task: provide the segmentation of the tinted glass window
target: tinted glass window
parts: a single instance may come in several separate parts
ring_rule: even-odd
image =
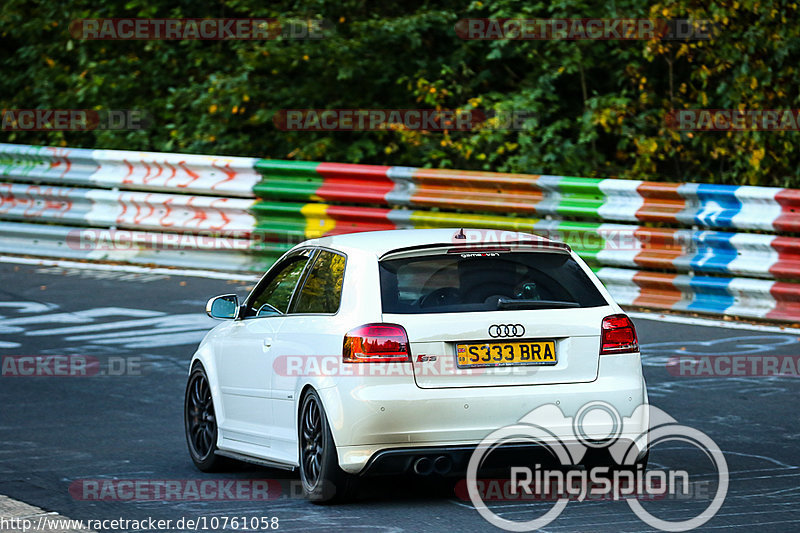
[[[487,254],[446,254],[390,260],[380,262],[380,276],[383,311],[387,313],[432,313],[603,306],[607,303],[589,278],[568,254],[545,252],[500,252]]]
[[[332,314],[337,312],[340,303],[345,264],[345,258],[341,255],[329,251],[321,250],[317,256],[301,291],[292,310],[293,313],[327,313]]]
[[[286,313],[293,293],[308,260],[308,256],[302,255],[293,258],[281,267],[278,271],[251,300],[249,311],[251,315],[266,316],[273,315],[277,312]]]

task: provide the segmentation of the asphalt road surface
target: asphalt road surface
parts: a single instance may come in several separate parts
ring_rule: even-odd
[[[92,377],[13,376],[4,358],[4,375],[0,379],[0,494],[76,519],[97,519],[264,518],[278,517],[280,531],[485,531],[495,529],[464,499],[424,478],[379,479],[367,482],[356,502],[334,506],[316,506],[292,495],[298,481],[297,474],[244,464],[222,474],[201,474],[190,462],[183,433],[182,406],[188,361],[197,343],[214,322],[202,313],[207,297],[223,293],[245,294],[249,283],[188,277],[71,270],[57,267],[0,264],[0,354],[6,356],[45,355],[81,355],[91,362]],[[636,319],[651,403],[669,413],[678,423],[706,433],[722,450],[730,473],[730,485],[722,508],[700,530],[797,531],[800,519],[800,431],[797,408],[800,380],[795,377],[685,377],[667,369],[669,357],[692,355],[800,355],[800,336],[791,334],[688,325]],[[207,501],[136,498],[97,501],[78,489],[86,483],[114,480],[189,480],[275,480],[282,490],[279,498],[267,501],[230,499]],[[716,488],[716,472],[706,456],[690,446],[674,441],[652,451],[650,466],[680,466],[698,474],[692,480],[693,497],[645,503],[656,515],[669,520],[687,519],[707,505]],[[625,501],[572,501],[544,531],[651,531]],[[489,506],[509,520],[534,519],[552,506],[552,502],[501,501]]]

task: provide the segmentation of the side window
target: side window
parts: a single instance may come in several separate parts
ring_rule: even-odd
[[[308,256],[304,254],[290,259],[250,300],[247,316],[267,316],[286,313],[293,293],[308,261]]]
[[[291,311],[293,313],[313,313],[332,314],[337,312],[340,304],[345,266],[345,257],[336,253],[321,250],[318,255],[307,277],[304,285]]]

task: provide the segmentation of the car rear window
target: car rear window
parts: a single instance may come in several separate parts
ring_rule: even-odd
[[[383,312],[405,314],[485,311],[523,309],[547,309],[571,307],[594,307],[608,304],[577,262],[566,253],[537,251],[533,252],[497,252],[482,254],[440,254],[380,261],[380,280]]]

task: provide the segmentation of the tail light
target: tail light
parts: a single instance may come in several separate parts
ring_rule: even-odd
[[[375,323],[360,326],[347,333],[344,338],[343,351],[343,363],[394,362],[411,362],[408,338],[405,330],[401,325],[384,323]]]
[[[602,322],[601,340],[600,355],[638,352],[639,348],[638,341],[634,325],[627,315],[623,314],[616,314],[604,318]]]

